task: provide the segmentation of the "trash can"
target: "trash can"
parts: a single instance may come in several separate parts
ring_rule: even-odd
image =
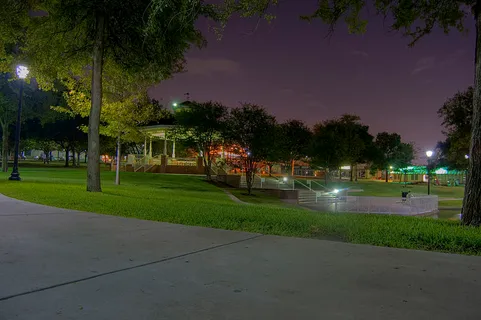
[[[409,191],[405,192],[407,191],[402,191],[402,200],[403,202],[406,201],[407,197],[410,192]]]

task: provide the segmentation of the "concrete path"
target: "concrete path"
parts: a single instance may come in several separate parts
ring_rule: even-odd
[[[393,249],[324,241],[270,236],[152,222],[57,209],[11,200],[0,195],[0,319],[89,319],[141,320],[160,319],[375,319],[481,319],[479,300],[481,292],[481,258],[437,253]]]

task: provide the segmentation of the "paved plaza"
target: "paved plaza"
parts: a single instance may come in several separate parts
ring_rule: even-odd
[[[318,240],[290,238],[178,225],[57,209],[13,200],[0,195],[0,320],[21,319],[49,320],[54,319],[114,319],[118,320],[183,319],[392,319],[481,319],[479,296],[481,289],[481,257],[405,250]]]

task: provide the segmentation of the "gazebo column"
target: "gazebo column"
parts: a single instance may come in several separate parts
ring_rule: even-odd
[[[172,158],[175,158],[175,139],[173,139],[172,152]]]
[[[152,158],[152,137],[150,137],[149,150],[149,157]]]
[[[147,155],[147,138],[145,135],[144,142],[144,159]]]
[[[167,141],[166,132],[164,135],[164,143],[163,154],[166,155],[167,155]]]

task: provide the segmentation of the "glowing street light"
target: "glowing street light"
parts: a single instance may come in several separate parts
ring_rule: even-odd
[[[426,152],[426,156],[429,158],[431,158],[433,154],[433,151],[429,150],[427,151]]]
[[[11,175],[10,174],[9,180],[16,181],[21,181],[20,175],[18,169],[18,163],[20,136],[21,115],[23,95],[24,81],[22,81],[28,77],[29,71],[27,67],[22,65],[18,65],[16,69],[16,73],[19,79],[21,79],[20,83],[19,98],[18,108],[17,113],[16,130],[15,134],[14,163]]]
[[[29,73],[28,67],[20,65],[16,67],[16,73],[18,77],[19,78],[23,80],[24,79],[26,79]]]
[[[467,155],[464,156],[466,160],[469,159],[469,155],[465,154]]]

